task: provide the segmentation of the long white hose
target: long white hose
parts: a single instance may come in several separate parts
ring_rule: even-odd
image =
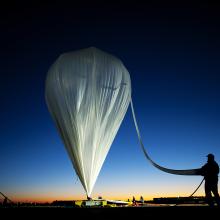
[[[181,170],[171,169],[164,167],[161,166],[156,163],[151,159],[144,146],[141,136],[137,121],[134,110],[132,99],[131,100],[131,108],[134,122],[137,134],[141,148],[142,149],[144,154],[147,159],[154,167],[158,168],[158,169],[171,174],[182,175],[199,175],[198,173],[199,169],[193,169]]]

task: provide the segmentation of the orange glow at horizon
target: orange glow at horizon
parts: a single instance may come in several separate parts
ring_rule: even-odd
[[[63,196],[54,194],[54,195],[47,194],[41,195],[33,195],[23,194],[25,195],[12,196],[8,197],[14,202],[29,202],[50,203],[57,200],[68,200],[66,201],[74,200],[84,200],[86,199],[86,195],[70,196],[65,195]],[[138,201],[142,195],[145,200],[152,200],[153,198],[168,197],[188,197],[190,193],[186,192],[180,192],[178,193],[155,193],[149,194],[142,193],[144,194],[133,194],[135,195],[127,194],[120,194],[120,193],[116,195],[114,194],[108,194],[102,197],[103,199],[118,200],[122,200],[126,201],[129,199],[131,202],[133,195]],[[204,193],[196,193],[195,197],[196,196],[204,196]],[[100,196],[99,195],[95,195],[91,198],[96,199]]]
[[[197,177],[194,181],[190,182],[181,177],[177,180],[171,177],[169,180],[160,178],[154,177],[154,183],[147,179],[140,181],[140,179],[136,178],[131,179],[129,176],[129,179],[124,178],[123,181],[117,178],[117,182],[106,179],[100,179],[97,183],[91,195],[94,200],[100,197],[107,200],[121,200],[128,201],[128,198],[131,202],[133,195],[138,201],[141,196],[146,200],[152,200],[153,198],[168,197],[187,197],[191,195],[194,191],[198,185],[199,181],[197,181]],[[35,202],[50,203],[57,200],[86,200],[87,198],[86,194],[80,182],[74,184],[70,183],[65,184],[62,182],[53,183],[39,186],[27,186],[20,188],[16,188],[13,190],[5,190],[3,193],[11,200],[15,202]],[[204,185],[203,184],[193,196],[204,196]]]

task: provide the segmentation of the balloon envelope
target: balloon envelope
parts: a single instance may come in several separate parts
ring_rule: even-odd
[[[62,54],[49,69],[46,80],[46,84],[45,95],[48,108],[55,122],[56,126],[63,141],[74,168],[86,192],[87,196],[90,196],[97,178],[108,152],[127,110],[130,102],[131,94],[131,86],[129,73],[120,60],[114,56],[95,48],[91,47],[73,52]]]

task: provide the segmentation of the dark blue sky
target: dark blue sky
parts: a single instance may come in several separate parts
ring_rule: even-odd
[[[23,5],[19,3],[2,6],[1,19],[1,49],[0,58],[1,70],[0,93],[1,102],[0,127],[0,167],[1,171],[0,182],[0,190],[14,198],[26,199],[53,198],[84,198],[84,192],[79,182],[74,182],[76,178],[66,153],[47,109],[44,96],[44,86],[46,74],[50,66],[61,53],[94,46],[120,58],[130,73],[132,85],[132,96],[145,145],[153,159],[162,165],[177,169],[194,168],[200,166],[206,162],[205,155],[210,152],[215,153],[217,162],[220,162],[220,113],[220,69],[219,65],[220,51],[220,24],[219,5],[208,5],[208,3],[198,3],[189,5],[183,4],[154,3],[142,4],[121,3],[113,4],[104,3],[100,4],[67,4],[59,1],[52,4],[29,3]],[[190,194],[200,179],[196,177],[191,179],[164,174],[154,168],[146,161],[139,147],[132,120],[131,113],[129,109],[105,162],[94,190],[94,197],[100,193],[107,197],[127,196],[143,194],[147,198],[163,195]],[[108,191],[113,191],[111,196]],[[160,185],[161,180],[164,184]]]

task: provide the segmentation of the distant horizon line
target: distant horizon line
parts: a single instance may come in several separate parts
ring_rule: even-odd
[[[86,197],[85,199],[78,198],[80,199],[72,199],[58,198],[56,199],[41,199],[43,200],[35,199],[13,199],[15,200],[8,199],[10,200],[14,203],[36,203],[45,204],[49,203],[49,204],[54,202],[57,201],[67,202],[68,201],[87,201]],[[159,196],[161,197],[157,197],[147,198],[143,200],[146,202],[150,202],[154,200],[155,199],[168,199],[189,198],[191,197],[187,196]],[[97,198],[93,198],[91,199],[95,201],[98,200],[104,200],[109,201],[107,200],[124,201],[132,201],[132,197],[126,198],[128,199],[123,198],[115,199],[117,198],[112,198],[110,199],[102,197],[98,198],[97,196]],[[192,196],[191,198],[205,198],[205,196],[203,195],[200,195],[196,196]],[[140,201],[140,197],[133,196],[135,197],[135,201]],[[2,198],[2,203],[4,200],[4,198]]]

